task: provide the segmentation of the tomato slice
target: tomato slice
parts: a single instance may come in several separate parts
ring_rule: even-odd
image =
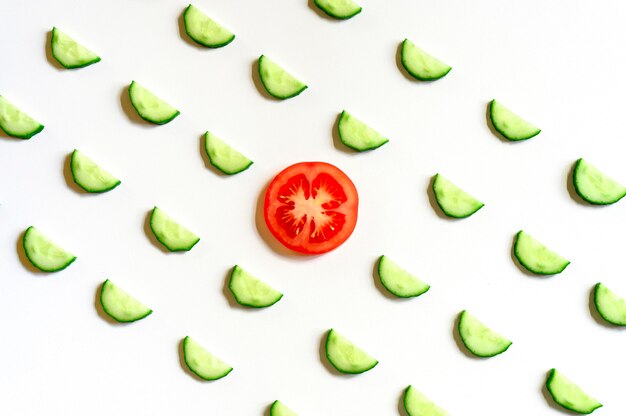
[[[358,196],[355,186],[346,174],[333,165],[322,162],[302,162],[287,167],[274,178],[266,190],[264,204],[264,218],[269,230],[276,239],[289,249],[305,254],[321,254],[333,250],[347,240],[355,228],[358,212]]]

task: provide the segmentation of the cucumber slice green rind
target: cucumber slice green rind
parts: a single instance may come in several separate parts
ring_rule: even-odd
[[[573,175],[573,183],[577,194],[583,199],[591,204],[600,205],[606,205],[616,203],[626,195],[626,188],[619,183],[598,170],[597,168],[581,158],[575,164]]]
[[[43,130],[44,126],[19,109],[4,97],[0,95],[0,128],[8,135],[16,138],[25,139],[29,139]]]
[[[205,150],[211,164],[216,168],[225,174],[232,175],[239,173],[249,168],[253,163],[252,161],[236,150],[218,138],[214,135],[207,131],[205,134]]]
[[[166,124],[178,116],[181,113],[176,109],[134,81],[133,80],[129,87],[129,94],[131,103],[141,118],[149,122],[160,125]]]
[[[574,412],[582,414],[589,414],[603,405],[594,398],[590,396],[555,369],[551,369],[546,382],[546,388],[556,403],[565,408]]]
[[[380,257],[378,265],[378,273],[382,284],[389,292],[398,297],[403,298],[408,298],[420,296],[430,289],[429,285],[407,272],[387,257],[383,255]]]
[[[192,40],[201,45],[210,48],[219,48],[225,46],[230,43],[235,39],[235,35],[231,32],[217,23],[206,15],[196,7],[191,4],[189,4],[184,13],[183,18],[185,26],[185,30],[187,34]]]
[[[338,124],[338,130],[341,142],[348,147],[357,151],[366,151],[375,149],[387,143],[389,140],[373,129],[344,110],[341,114]]]
[[[615,293],[601,283],[597,283],[594,288],[594,304],[601,317],[606,321],[612,324],[620,326],[626,326],[626,300]]]
[[[505,138],[512,141],[520,141],[529,139],[539,134],[541,130],[512,112],[494,99],[491,101],[489,114],[493,127]]]
[[[461,189],[439,174],[436,174],[433,181],[432,187],[435,198],[438,205],[444,214],[449,217],[456,218],[465,218],[470,216],[483,207],[483,203]]]
[[[97,55],[77,42],[73,39],[55,27],[52,29],[51,44],[51,49],[52,55],[61,65],[67,69],[73,69],[82,68],[98,62],[102,59]]]
[[[282,298],[283,294],[277,291],[270,286],[260,280],[247,272],[237,265],[235,265],[231,273],[229,283],[229,287],[236,301],[241,305],[256,308],[263,308],[271,306],[277,302]]]
[[[258,70],[260,79],[267,92],[272,96],[279,99],[286,99],[294,97],[306,90],[308,86],[290,74],[281,67],[262,54],[258,61]]]
[[[424,51],[407,39],[402,42],[401,57],[401,62],[403,66],[410,75],[419,80],[426,81],[433,81],[442,78],[448,74],[452,68]]]
[[[326,356],[329,362],[340,372],[348,374],[359,374],[370,370],[378,364],[377,360],[356,346],[332,328],[327,335],[325,346]]]
[[[403,403],[408,416],[446,416],[449,414],[410,385],[409,385],[405,391]]]
[[[357,4],[351,0],[314,0],[315,5],[320,9],[327,15],[335,18],[344,20],[353,17],[358,14],[362,11],[362,7]]]
[[[217,380],[226,376],[233,370],[233,368],[215,356],[188,336],[185,336],[183,343],[183,356],[185,363],[191,372],[192,372],[202,379],[209,381]]]
[[[297,416],[297,414],[282,403],[280,401],[276,400],[277,401],[274,401],[270,408],[270,416]]]
[[[548,248],[528,234],[523,231],[519,231],[516,236],[516,240],[514,246],[514,255],[522,266],[532,273],[540,275],[552,275],[561,273],[570,263],[569,261]]]
[[[485,358],[496,356],[506,351],[511,346],[512,342],[502,336],[489,328],[466,311],[462,311],[459,318],[458,327],[459,334],[462,341],[466,348],[474,355]]]
[[[42,271],[47,272],[54,272],[62,270],[66,268],[77,259],[76,257],[55,244],[39,231],[35,228],[31,226],[25,232],[23,238],[23,246],[25,254],[33,266]]]
[[[116,321],[122,323],[128,323],[140,320],[151,314],[152,310],[137,300],[115,285],[107,279],[102,285],[100,296],[100,302],[104,312]]]
[[[189,230],[178,223],[157,207],[154,207],[150,220],[150,227],[157,240],[169,250],[173,252],[180,251],[190,251],[197,243],[201,239]]]
[[[84,190],[91,193],[101,193],[111,190],[120,185],[121,181],[105,170],[101,168],[85,155],[74,149],[70,163],[70,168],[74,182]]]

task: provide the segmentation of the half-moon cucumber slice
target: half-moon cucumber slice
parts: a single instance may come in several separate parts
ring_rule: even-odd
[[[229,283],[229,287],[236,301],[242,305],[257,308],[269,307],[279,301],[283,295],[271,287],[254,276],[247,272],[237,265],[235,265],[232,271]]]
[[[556,403],[565,408],[574,412],[582,414],[589,414],[603,405],[597,400],[583,391],[580,387],[573,383],[563,375],[555,369],[551,369],[546,382],[546,388]]]
[[[351,0],[314,0],[315,5],[320,8],[323,12],[329,16],[339,19],[345,20],[350,18],[358,14],[362,11],[362,7],[356,3]]]
[[[279,400],[275,400],[277,401],[274,401],[270,408],[270,416],[297,416],[297,415],[294,411],[290,409],[281,402]]]
[[[64,67],[68,69],[73,69],[85,67],[101,61],[100,57],[55,27],[52,29],[51,44],[51,48],[52,56]]]
[[[227,144],[211,133],[207,131],[205,134],[205,150],[211,164],[220,171],[228,175],[233,175],[241,172],[249,168],[253,163],[251,160]]]
[[[19,109],[4,97],[0,95],[0,128],[8,135],[17,138],[24,139],[28,139],[42,131],[44,126]]]
[[[384,255],[380,257],[378,265],[378,272],[382,285],[391,293],[396,296],[403,298],[417,297],[428,291],[431,287],[424,282],[409,273]]]
[[[44,272],[56,272],[64,269],[77,259],[75,256],[63,249],[54,243],[33,226],[30,226],[23,235],[23,246],[26,256],[33,266]]]
[[[330,363],[340,372],[350,374],[359,374],[372,369],[378,364],[377,360],[364,351],[333,329],[328,332],[325,346],[326,352],[326,356]]]
[[[105,313],[115,320],[122,323],[128,323],[143,319],[152,313],[152,310],[115,285],[108,279],[102,284],[100,296],[100,302]]]
[[[433,402],[412,386],[410,384],[405,391],[404,398],[404,407],[408,415],[409,416],[446,416],[449,414]]]
[[[539,134],[541,130],[532,124],[517,115],[494,99],[490,104],[490,119],[495,129],[505,138],[512,141],[519,141],[529,139]]]
[[[413,43],[407,39],[402,42],[401,57],[401,62],[403,66],[410,75],[419,80],[426,81],[433,81],[444,77],[450,72],[451,67],[440,61],[418,47]]]
[[[178,223],[160,209],[154,206],[150,220],[150,225],[151,229],[158,241],[164,245],[168,250],[173,252],[178,251],[190,251],[200,239],[200,238],[189,230]]]
[[[99,166],[89,158],[77,150],[74,150],[71,157],[70,166],[71,171],[74,182],[86,191],[92,193],[101,193],[111,190],[119,185],[121,181]]]
[[[344,110],[341,114],[338,124],[338,130],[341,142],[348,147],[358,151],[365,151],[375,149],[387,143],[389,140],[373,129]]]
[[[258,66],[259,76],[264,87],[271,96],[280,99],[286,99],[294,97],[303,92],[308,86],[290,74],[277,64],[262,54],[258,61]]]
[[[189,370],[201,378],[208,381],[215,380],[222,378],[229,374],[233,368],[211,353],[198,343],[188,336],[185,336],[183,343],[183,350],[184,360]]]
[[[467,349],[473,354],[479,357],[492,357],[506,351],[510,346],[513,343],[488,327],[464,310],[460,315],[458,325],[458,329],[461,340]]]
[[[570,263],[570,262],[555,252],[551,250],[528,234],[520,230],[517,234],[514,246],[514,254],[517,259],[524,268],[533,273],[541,275],[552,275],[561,273]]]
[[[180,112],[145,88],[133,80],[129,87],[129,94],[131,103],[141,118],[149,122],[160,125],[166,124],[178,116]]]
[[[470,216],[483,207],[483,203],[461,189],[439,174],[436,174],[433,181],[432,186],[433,191],[437,204],[446,216],[456,218],[465,218]]]
[[[189,4],[184,13],[183,18],[185,26],[185,30],[188,36],[197,43],[209,48],[220,48],[232,42],[235,38],[234,34],[216,22],[206,15],[196,7],[191,4]]]
[[[626,300],[615,293],[601,283],[597,283],[594,288],[594,303],[597,310],[601,317],[606,321],[612,324],[620,326],[626,326]]]
[[[612,204],[623,198],[626,194],[626,188],[619,183],[597,169],[597,168],[581,158],[575,164],[573,175],[573,183],[577,194],[583,199],[591,204],[602,205]]]

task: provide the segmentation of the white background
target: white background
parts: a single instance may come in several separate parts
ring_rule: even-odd
[[[618,180],[626,181],[624,122],[626,107],[625,3],[616,0],[563,2],[362,0],[363,12],[352,20],[339,22],[324,18],[303,0],[228,1],[202,0],[195,4],[238,35],[233,43],[217,51],[196,47],[180,34],[179,19],[186,3],[150,0],[69,1],[2,1],[0,93],[46,125],[44,131],[27,142],[0,136],[0,415],[208,414],[213,415],[262,415],[273,400],[280,399],[302,415],[397,415],[402,390],[411,383],[454,415],[558,415],[541,394],[546,372],[554,366],[606,405],[597,415],[626,414],[623,386],[625,332],[596,323],[589,310],[589,291],[598,280],[626,296],[626,277],[623,266],[626,201],[603,209],[584,205],[572,198],[566,185],[572,163],[581,155]],[[290,255],[277,248],[258,219],[257,203],[268,181],[285,166],[303,160],[323,160],[337,165],[352,178],[360,194],[359,220],[353,236],[336,251],[314,258]],[[506,354],[487,360],[469,358],[456,346],[452,329],[456,314],[464,308],[514,342]],[[17,257],[20,234],[31,224],[79,257],[67,270],[52,274],[34,273]],[[511,260],[512,238],[522,228],[573,262],[561,275],[544,278],[527,276]],[[332,326],[380,360],[378,367],[358,377],[332,373],[320,358],[320,340]],[[225,276],[238,263],[286,294],[270,309],[255,311],[234,306],[224,292]],[[112,325],[99,316],[94,304],[97,287],[107,277],[154,309],[153,316],[131,325]],[[487,205],[472,217],[458,222],[439,217],[426,193],[431,175],[440,172]],[[376,287],[372,274],[376,258],[383,252],[433,286],[423,297],[407,301],[389,299]],[[146,214],[156,204],[203,238],[189,254],[166,254],[144,233]],[[302,95],[282,103],[260,95],[251,76],[253,63],[262,52],[310,85]],[[108,194],[86,195],[67,182],[66,159],[76,147],[121,179],[122,185]],[[166,126],[150,126],[123,109],[121,98],[133,78],[181,110],[181,115]],[[396,65],[397,46],[406,36],[454,68],[446,78],[429,84],[408,80]],[[183,336],[190,335],[236,368],[226,379],[208,383],[192,378],[181,366],[177,350]],[[389,137],[390,143],[370,153],[355,154],[334,143],[331,132],[338,113],[344,108]],[[492,134],[486,123],[486,104],[494,97],[544,130],[538,137],[523,143],[507,143]],[[46,35],[55,25],[102,56],[102,62],[80,70],[61,70],[46,55]],[[249,171],[225,178],[206,166],[199,138],[208,129],[255,160]]]

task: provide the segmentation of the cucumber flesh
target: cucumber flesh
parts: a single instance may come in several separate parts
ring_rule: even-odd
[[[86,156],[77,150],[74,150],[71,158],[70,167],[74,182],[86,191],[92,193],[101,193],[111,190],[119,185],[122,182],[105,170],[101,168],[94,162]]]
[[[380,257],[378,265],[378,272],[382,285],[391,293],[396,296],[403,298],[417,297],[428,291],[430,286],[409,273],[384,255]]]
[[[495,129],[508,140],[515,141],[527,140],[539,134],[541,130],[532,124],[523,119],[495,100],[495,99],[490,102],[490,119]]]
[[[196,7],[191,4],[189,4],[184,13],[183,18],[187,35],[198,44],[211,48],[217,48],[225,46],[235,39],[235,35],[231,32],[217,23],[206,15]]]
[[[570,263],[569,261],[548,248],[528,234],[520,230],[517,234],[514,249],[514,254],[517,259],[524,268],[533,273],[541,275],[552,275],[561,273]]]
[[[338,124],[338,130],[341,142],[348,147],[358,151],[365,151],[375,149],[387,143],[389,140],[373,129],[344,110],[341,114]]]
[[[598,170],[597,168],[581,158],[576,162],[573,175],[573,183],[577,194],[583,199],[591,204],[602,205],[612,204],[623,198],[626,194],[626,188],[619,183]]]
[[[409,385],[405,391],[404,400],[404,407],[408,415],[409,416],[446,416],[449,414],[426,397],[420,392],[410,385]]]
[[[439,174],[436,174],[433,181],[432,188],[437,204],[446,216],[456,218],[465,218],[470,216],[483,207],[483,203],[461,189]]]
[[[54,243],[34,227],[30,226],[23,235],[23,246],[26,256],[33,265],[40,270],[46,272],[56,272],[64,269],[77,259],[77,257],[66,251]]]
[[[276,400],[277,401],[274,401],[270,408],[270,416],[297,416],[297,414],[282,403],[280,401]]]
[[[178,251],[190,251],[200,239],[199,237],[175,221],[158,207],[154,207],[150,220],[150,225],[151,229],[158,241],[164,245],[168,250],[173,252]]]
[[[205,150],[208,156],[210,163],[216,168],[227,175],[231,175],[239,173],[249,168],[253,162],[242,154],[227,144],[211,133],[207,131],[205,134]]]
[[[77,42],[73,39],[55,27],[52,29],[51,46],[52,56],[64,67],[68,69],[82,68],[98,62],[102,59],[97,55]]]
[[[279,301],[283,295],[268,285],[244,270],[236,264],[231,273],[229,284],[229,288],[237,302],[242,305],[257,308],[269,307]]]
[[[129,87],[129,94],[131,103],[141,118],[149,122],[160,125],[165,124],[177,117],[180,113],[179,111],[133,80]]]
[[[143,319],[152,313],[152,310],[115,285],[114,285],[108,278],[102,285],[100,297],[100,302],[105,313],[115,320],[122,323],[128,323]]]
[[[201,378],[208,381],[215,380],[222,378],[229,374],[233,368],[211,353],[187,335],[183,342],[183,350],[184,360],[189,370]]]
[[[356,3],[351,0],[314,0],[315,5],[323,11],[326,15],[339,19],[348,19],[356,15],[362,11],[362,7]]]
[[[601,283],[597,283],[594,289],[594,303],[597,310],[601,317],[606,321],[612,324],[620,326],[626,326],[626,300],[615,293]]]
[[[589,414],[603,405],[595,399],[587,394],[579,387],[568,379],[555,369],[552,369],[549,373],[546,383],[546,388],[556,403],[565,408],[574,412],[582,414]]]
[[[330,363],[340,372],[348,374],[359,374],[367,371],[375,367],[379,362],[367,353],[359,348],[332,328],[328,333],[325,345],[326,352],[326,356]]]
[[[401,62],[403,66],[410,75],[419,80],[426,81],[436,80],[444,77],[450,72],[451,67],[440,61],[427,53],[418,47],[413,43],[407,39],[402,42],[401,57]]]
[[[461,340],[468,350],[473,354],[479,357],[492,357],[506,351],[511,346],[512,342],[502,336],[489,328],[466,311],[462,311],[458,323],[458,329]]]
[[[8,135],[17,138],[24,139],[28,139],[42,131],[44,126],[19,109],[4,97],[0,95],[0,128]]]
[[[290,74],[278,65],[262,54],[258,61],[258,66],[259,76],[264,87],[271,96],[280,99],[286,99],[294,97],[303,92],[308,86]]]

